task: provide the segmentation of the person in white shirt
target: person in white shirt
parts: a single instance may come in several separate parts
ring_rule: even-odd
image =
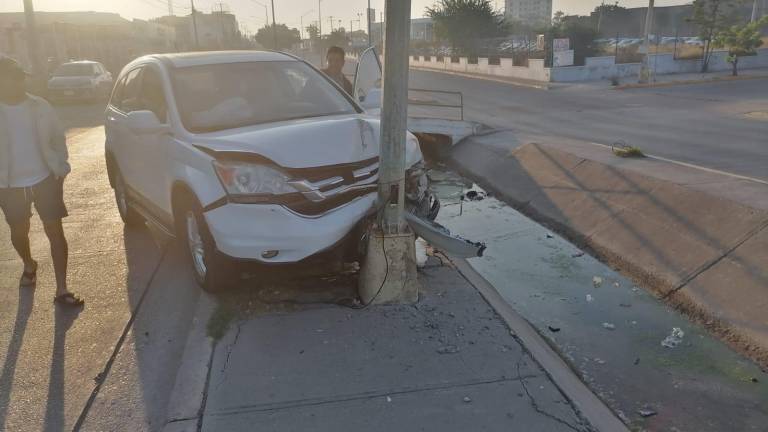
[[[70,169],[67,152],[65,136],[52,107],[43,99],[27,94],[24,86],[26,74],[15,60],[5,57],[0,59],[0,205],[10,228],[12,244],[25,265],[19,285],[32,289],[36,285],[38,264],[31,255],[29,236],[32,203],[34,204],[50,243],[56,281],[56,291],[54,302],[60,305],[78,307],[84,304],[83,300],[67,289],[68,247],[61,220],[68,215],[63,198],[63,182]]]

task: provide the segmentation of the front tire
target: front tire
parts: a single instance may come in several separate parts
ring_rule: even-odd
[[[202,208],[196,200],[188,199],[186,205],[181,206],[177,214],[178,237],[182,243],[196,280],[202,289],[208,292],[221,292],[232,286],[235,282],[237,273],[230,261],[216,252],[215,243],[202,213]]]

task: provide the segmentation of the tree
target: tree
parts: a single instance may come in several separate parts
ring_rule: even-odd
[[[569,16],[555,14],[552,26],[539,29],[538,32],[544,34],[547,41],[547,46],[545,50],[547,60],[552,59],[551,44],[554,38],[568,38],[570,41],[570,45],[574,52],[574,61],[576,65],[584,64],[586,57],[594,56],[598,51],[598,47],[594,41],[599,34],[592,23],[589,17]]]
[[[564,22],[565,17],[565,13],[564,12],[559,10],[553,16],[552,21],[552,25],[555,26],[561,26]]]
[[[317,25],[316,24],[312,24],[308,26],[307,26],[305,30],[306,30],[309,36],[309,39],[313,41],[317,40],[319,37],[319,30]]]
[[[617,0],[617,2],[613,4],[603,4],[599,5],[595,8],[593,13],[598,15],[602,13],[604,14],[618,11],[622,11],[627,10],[627,8],[619,5]]]
[[[502,15],[495,11],[489,0],[440,0],[436,5],[426,8],[426,15],[434,20],[434,34],[441,39],[448,40],[454,49],[468,50],[475,45],[478,39],[495,37],[503,35],[505,31],[505,26]]]
[[[289,28],[284,24],[276,24],[277,36],[277,47],[274,47],[274,42],[273,29],[272,25],[268,25],[259,29],[255,37],[256,41],[265,47],[271,47],[279,50],[282,49],[286,49],[301,41],[300,33],[298,29],[294,28]]]
[[[693,15],[689,20],[698,25],[700,37],[704,43],[704,56],[702,64],[702,72],[707,72],[712,52],[714,48],[713,42],[715,35],[727,28],[734,23],[737,17],[738,7],[742,5],[743,0],[695,0],[693,3]]]
[[[756,49],[763,45],[761,28],[768,25],[768,15],[761,20],[742,25],[735,25],[721,31],[714,37],[713,44],[716,47],[727,47],[729,51],[728,61],[732,64],[733,68],[732,75],[738,76],[738,66],[739,56],[756,55]]]
[[[346,30],[342,27],[332,31],[326,38],[327,46],[334,46],[345,47],[347,44]]]

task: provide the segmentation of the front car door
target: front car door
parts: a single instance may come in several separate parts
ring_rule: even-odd
[[[381,102],[382,78],[382,69],[378,55],[373,47],[365,50],[359,58],[354,81],[354,97],[356,101],[369,110],[373,108],[380,107]]]

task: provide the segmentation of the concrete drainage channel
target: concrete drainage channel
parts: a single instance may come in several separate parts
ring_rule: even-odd
[[[487,243],[488,249],[484,258],[466,260],[469,266],[489,282],[506,302],[535,327],[562,356],[583,381],[631,428],[642,430],[686,430],[709,431],[734,430],[762,430],[768,422],[768,375],[757,366],[708,334],[705,329],[690,322],[628,279],[554,233],[511,208],[472,183],[443,167],[439,167],[430,173],[444,205],[438,220],[455,234]]]

